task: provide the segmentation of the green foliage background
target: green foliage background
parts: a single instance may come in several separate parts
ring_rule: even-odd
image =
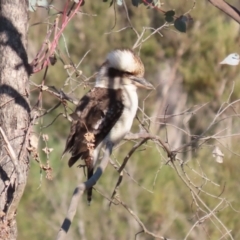
[[[177,75],[182,79],[180,83],[184,94],[188,94],[186,109],[197,104],[210,103],[201,112],[191,119],[189,126],[192,134],[200,134],[210,122],[220,105],[227,100],[235,80],[235,86],[230,100],[239,99],[240,85],[239,79],[240,67],[222,66],[218,64],[227,54],[234,52],[239,52],[239,25],[209,4],[205,1],[197,1],[195,8],[190,13],[194,20],[189,26],[185,34],[179,33],[172,27],[161,31],[162,35],[156,34],[143,44],[139,51],[146,68],[146,78],[156,86],[159,85],[158,73],[164,70],[167,63],[171,67],[178,62]],[[196,221],[195,213],[196,208],[192,203],[191,194],[173,169],[163,161],[166,155],[162,150],[158,150],[154,144],[149,142],[132,156],[127,166],[127,170],[137,183],[133,182],[126,174],[120,189],[120,197],[135,212],[150,231],[174,239],[183,239]],[[63,108],[59,108],[39,121],[35,131],[49,135],[48,146],[54,149],[50,156],[50,164],[53,170],[53,181],[45,179],[45,172],[41,172],[38,163],[32,160],[27,187],[17,214],[19,234],[18,240],[54,239],[67,210],[73,190],[79,181],[85,179],[82,170],[75,167],[69,169],[67,165],[67,157],[61,160],[61,156],[69,129],[69,122],[61,116],[50,126],[41,130],[41,126],[49,124],[59,113],[63,112]],[[129,24],[123,7],[116,6],[116,17],[113,6],[109,8],[109,3],[98,1],[87,1],[82,8],[84,14],[80,14],[69,24],[64,33],[65,38],[71,59],[74,63],[78,63],[87,51],[91,50],[86,56],[80,66],[80,70],[88,77],[92,76],[97,70],[108,52],[115,48],[132,47],[137,38],[131,27],[117,32]],[[72,227],[67,239],[134,239],[135,234],[141,230],[135,221],[124,208],[119,205],[115,205],[109,210],[108,201],[98,193],[94,191],[92,206],[87,206],[86,197],[82,198]],[[225,150],[224,164],[217,164],[211,156],[211,141],[191,155],[191,159],[188,164],[196,170],[204,172],[208,178],[221,185],[218,187],[208,182],[202,189],[218,196],[224,187],[223,196],[227,198],[235,209],[240,210],[239,193],[239,174],[240,170],[239,157]],[[164,15],[153,9],[148,9],[142,4],[137,8],[131,5],[131,1],[126,1],[133,27],[140,33],[144,27],[160,27],[164,22]],[[39,21],[44,23],[31,26],[29,36],[29,55],[31,59],[39,48],[46,33],[46,12],[39,8],[37,12],[31,13],[31,25]],[[67,87],[63,85],[68,76],[59,59],[57,64],[50,68],[46,81],[47,86],[53,85],[59,89],[63,87],[65,91],[71,91],[75,83],[72,79]],[[240,215],[229,206],[224,208],[217,215],[232,232],[235,240],[240,238]],[[188,239],[218,239],[221,235],[210,219],[196,227]],[[100,191],[106,196],[110,197],[118,177],[117,172],[109,165],[96,187]],[[182,15],[190,9],[193,3],[189,1],[178,1],[169,0],[164,5],[164,10],[170,10],[175,9],[177,16]],[[157,91],[148,98],[145,103],[145,110],[151,116],[156,106],[160,104],[161,89],[157,87]],[[133,145],[133,142],[126,142],[115,150],[112,159],[116,159],[121,162]],[[45,109],[49,108],[58,102],[51,95],[44,93],[43,100]],[[59,54],[66,64],[70,64],[65,50],[65,42],[61,40],[58,48]],[[205,202],[213,209],[216,205],[216,199],[200,194]],[[196,185],[200,185],[203,181],[188,168],[187,172]],[[74,95],[80,98],[89,88],[85,89],[81,85],[74,91]],[[238,151],[239,137],[235,137],[230,140],[232,150]],[[46,156],[41,149],[45,147],[44,142],[40,141],[39,149],[41,156],[42,163],[46,165]],[[43,72],[32,77],[33,81],[40,82]],[[232,133],[237,133],[239,123],[233,122]],[[36,102],[37,92],[32,90],[32,103]],[[141,94],[140,107],[147,93],[144,90]],[[146,235],[141,234],[138,239],[154,239]],[[62,9],[63,3],[53,2],[58,9]],[[138,122],[135,121],[133,131],[138,131]],[[94,80],[93,76],[85,85],[91,85]],[[225,80],[224,91],[218,92]],[[161,136],[165,136],[165,132],[159,128]],[[68,104],[69,108],[75,109],[72,105]],[[81,77],[75,81],[82,82]]]

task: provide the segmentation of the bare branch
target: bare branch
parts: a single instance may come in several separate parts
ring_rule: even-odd
[[[168,157],[173,157],[171,156],[175,155],[175,152],[171,151],[167,145],[157,136],[153,135],[150,134],[145,131],[137,133],[134,134],[132,133],[129,133],[127,136],[126,135],[124,139],[127,140],[136,140],[142,138],[147,140],[149,139],[158,141],[166,152],[167,152]]]
[[[110,155],[112,150],[112,146],[107,146],[104,156],[101,162],[96,171],[90,179],[85,182],[78,185],[74,191],[69,208],[67,214],[67,215],[59,231],[56,240],[61,240],[65,239],[67,233],[71,225],[73,219],[76,213],[77,207],[81,196],[85,190],[90,188],[94,186],[101,176],[106,168],[108,164]]]
[[[77,105],[79,101],[79,99],[75,98],[72,96],[70,96],[62,91],[63,90],[58,90],[53,86],[41,85],[43,84],[39,85],[33,82],[31,82],[32,85],[38,88],[42,91],[48,92],[49,93],[61,100],[66,100],[74,104],[75,105]]]
[[[1,126],[0,128],[0,132],[3,138],[6,145],[6,149],[13,163],[18,177],[18,179],[17,177],[18,182],[21,175],[20,170],[19,172],[18,160],[14,151],[9,141],[8,140],[6,135]]]
[[[145,139],[144,139],[138,143],[133,146],[133,148],[132,148],[124,159],[122,164],[118,170],[119,174],[119,177],[116,185],[112,194],[111,198],[112,200],[117,192],[117,188],[118,189],[122,181],[123,175],[123,170],[125,167],[128,161],[132,155],[137,149],[138,148],[148,140],[146,137]],[[111,201],[110,204],[111,206]]]
[[[150,190],[141,185],[136,179],[135,180],[125,168],[124,171],[124,172],[133,182],[146,191],[152,194],[154,192]],[[117,165],[110,157],[110,163],[114,168],[115,169],[118,171],[119,167],[119,165]]]
[[[0,132],[6,145],[6,150],[8,153],[11,159],[15,169],[17,177],[16,178],[16,188],[19,188],[19,186],[22,182],[23,180],[23,176],[20,170],[19,164],[18,163],[18,159],[9,141],[8,140],[6,135],[1,126],[0,128]],[[8,208],[7,214],[9,218],[13,218],[12,217],[15,213],[16,209],[15,204],[17,200],[18,202],[18,198],[11,202],[9,207]],[[17,189],[16,192],[17,193],[18,193]]]
[[[222,0],[208,0],[211,4],[222,11],[233,19],[237,22],[240,23],[240,12],[237,8]]]
[[[216,215],[207,205],[201,198],[184,178],[180,173],[175,164],[174,161],[171,161],[174,168],[179,177],[188,188],[191,192],[193,197],[194,197],[196,203],[196,200],[199,201],[204,208],[209,212],[207,213],[211,213],[213,218],[221,225],[230,238],[231,239],[233,240],[233,237],[230,232],[227,228],[222,222]]]
[[[58,14],[54,22],[54,23],[49,31],[41,48],[35,58],[32,62],[31,64],[32,68],[32,73],[36,73],[40,71],[51,64],[50,59],[54,53],[56,49],[61,35],[71,19],[76,15],[79,10],[79,9],[82,4],[83,0],[80,0],[77,4],[73,3],[72,7],[74,8],[72,11],[68,11],[68,7],[69,1],[65,4],[64,10],[62,14],[62,19],[60,28],[58,28],[59,20],[59,16]],[[50,36],[51,36],[54,31],[54,37],[52,42],[50,44]],[[46,45],[47,45],[47,49],[44,51]]]
[[[126,14],[127,19],[129,24],[131,28],[135,33],[137,36],[138,38],[139,36],[139,35],[137,31],[133,26],[130,19],[127,6],[124,0],[123,0],[123,4]]]
[[[150,38],[157,33],[160,33],[161,37],[162,36],[160,32],[160,29],[161,31],[164,27],[168,26],[168,24],[166,21],[163,25],[156,29],[152,28],[148,28],[144,27],[142,32],[139,36],[138,34],[138,38],[137,40],[132,48],[133,49],[140,47],[140,46]],[[146,38],[143,39],[144,34],[147,29],[153,30],[153,32],[149,34]]]
[[[138,223],[141,226],[142,230],[142,231],[138,233],[138,234],[142,232],[143,232],[157,239],[167,240],[171,240],[171,239],[161,236],[159,236],[149,231],[144,224],[139,218],[125,203],[119,199],[115,198],[130,214]]]

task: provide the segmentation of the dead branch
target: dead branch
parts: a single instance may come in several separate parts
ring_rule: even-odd
[[[199,195],[199,193],[195,190],[199,190],[199,188],[196,189],[196,186],[192,186],[192,183],[188,183],[189,179],[185,178],[179,171],[174,161],[175,159],[176,154],[182,147],[174,151],[171,151],[167,145],[160,140],[158,136],[155,136],[150,134],[145,131],[146,132],[141,132],[134,134],[130,133],[124,138],[127,140],[135,140],[140,138],[153,140],[158,141],[163,148],[167,153],[169,160],[170,158],[171,164],[180,178],[184,183],[190,191],[194,200],[195,204],[204,212],[206,212],[206,214],[207,218],[204,218],[205,219],[210,218],[211,222],[213,219],[221,225],[225,231],[226,232],[221,234],[226,234],[231,238],[229,239],[233,239],[233,238],[230,232],[227,228],[217,216],[216,217],[215,211],[210,209],[205,203]],[[216,121],[217,117],[223,113],[223,112],[227,109],[222,106],[219,110],[217,115],[214,119],[209,126],[210,127]],[[134,217],[139,223],[143,228],[144,233],[146,231],[146,227],[143,224],[139,219],[135,217],[135,214],[131,211],[130,211],[123,205]],[[186,146],[191,146],[196,140],[195,138],[194,140],[189,142]],[[199,223],[203,220],[203,218],[200,218],[197,223]],[[200,208],[198,201],[202,207],[203,206],[204,209]],[[225,201],[225,199],[219,198],[221,201]],[[202,135],[200,135],[198,139],[202,137]],[[161,238],[159,239],[163,239],[165,238]],[[205,190],[204,193],[206,194]],[[116,199],[119,201],[121,200]],[[205,209],[206,211],[203,210]]]
[[[222,0],[208,0],[211,4],[222,11],[233,19],[237,22],[240,23],[240,12],[237,8]]]
[[[134,179],[126,169],[123,169],[124,172],[133,182],[146,191],[152,194],[154,192],[150,190],[141,185],[136,179]],[[114,168],[114,169],[118,171],[119,167],[119,165],[117,165],[110,157],[110,163]]]
[[[194,200],[195,204],[200,205],[196,202],[198,201],[208,212],[211,216],[212,217],[222,226],[228,236],[233,240],[233,237],[230,232],[227,228],[222,222],[216,215],[213,209],[212,211],[202,199],[199,195],[188,182],[182,175],[178,169],[174,161],[172,161],[172,165],[174,168],[177,174],[182,181],[187,187],[191,192]],[[226,200],[224,199],[223,199],[224,201]],[[219,206],[218,204],[217,206]]]
[[[174,159],[176,154],[176,152],[175,151],[171,151],[170,149],[158,136],[154,135],[151,134],[145,131],[142,131],[138,133],[133,134],[135,133],[128,133],[126,137],[123,139],[128,140],[137,140],[142,138],[143,139],[149,140],[147,139],[149,139],[158,141],[162,147],[167,153],[167,155],[170,159]]]
[[[94,186],[101,176],[106,168],[108,164],[110,155],[112,150],[112,146],[107,146],[104,156],[101,162],[96,171],[90,179],[85,182],[78,185],[74,191],[69,208],[66,216],[59,231],[56,240],[61,240],[65,239],[67,233],[70,227],[74,217],[75,216],[79,200],[84,191]]]
[[[144,139],[138,143],[135,144],[124,159],[122,164],[118,170],[119,174],[119,176],[118,180],[111,197],[111,200],[113,200],[115,195],[116,194],[119,187],[122,181],[123,177],[123,170],[125,167],[128,161],[132,155],[141,145],[145,143],[148,139],[144,138],[146,139]],[[110,202],[109,206],[110,206],[112,202]]]
[[[76,98],[65,93],[61,90],[56,89],[54,86],[49,86],[40,84],[40,85],[37,84],[33,82],[31,82],[32,85],[38,88],[42,91],[43,91],[47,92],[51,94],[57,98],[62,101],[65,100],[70,102],[74,104],[75,105],[77,105],[79,101],[80,100]]]
[[[16,175],[16,188],[18,188],[20,184],[21,184],[23,180],[23,176],[20,170],[18,162],[18,159],[9,141],[8,140],[6,135],[1,126],[0,128],[0,132],[6,145],[6,150],[8,153],[11,159],[14,166],[17,177]],[[7,213],[10,219],[15,213],[15,209],[14,202],[12,202],[9,207]],[[18,192],[17,189],[16,192]]]
[[[16,171],[17,175],[17,178],[18,182],[21,175],[20,171],[19,170],[18,164],[18,160],[14,151],[9,141],[8,140],[6,135],[1,126],[0,128],[0,132],[6,145],[6,149],[12,161]]]
[[[40,71],[51,64],[51,60],[58,45],[59,40],[64,30],[68,24],[71,19],[76,15],[79,10],[79,9],[83,2],[83,0],[80,0],[77,4],[73,3],[69,11],[68,9],[68,5],[69,7],[70,0],[68,0],[65,5],[64,7],[64,11],[62,13],[62,21],[59,21],[59,16],[58,14],[56,18],[44,41],[42,46],[34,59],[31,64],[32,69],[32,73],[36,73]],[[54,35],[53,40],[50,44],[50,38],[53,32]],[[59,27],[59,22],[61,22]]]
[[[136,235],[142,232],[143,232],[157,239],[167,240],[171,240],[171,239],[161,236],[159,236],[149,231],[144,224],[139,218],[125,203],[119,199],[115,198],[130,214],[138,223],[141,226],[142,230],[142,231],[136,234]]]

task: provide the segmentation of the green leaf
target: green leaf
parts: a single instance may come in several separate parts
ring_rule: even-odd
[[[166,16],[165,19],[166,22],[173,22],[174,20],[174,18],[170,16]]]
[[[165,14],[165,20],[168,22],[173,22],[174,21],[175,11],[173,10],[169,10],[171,11],[167,11]]]
[[[169,10],[171,11],[167,11],[165,14],[166,17],[174,17],[175,13],[175,11],[174,10]]]
[[[174,25],[177,30],[181,32],[186,32],[186,27],[187,27],[186,23],[185,18],[181,18],[184,16],[181,16],[174,21]]]
[[[178,18],[182,18],[180,19],[186,23],[190,22],[189,21],[189,18],[187,16],[183,15]]]
[[[107,2],[109,0],[103,0],[103,2]]]

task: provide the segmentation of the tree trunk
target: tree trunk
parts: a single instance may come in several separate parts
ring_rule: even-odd
[[[18,205],[25,188],[29,166],[29,154],[27,150],[29,141],[28,139],[30,131],[30,108],[28,98],[29,85],[28,81],[30,70],[28,63],[26,50],[27,40],[28,8],[28,0],[0,0],[0,239],[9,240],[17,239],[16,213]]]

